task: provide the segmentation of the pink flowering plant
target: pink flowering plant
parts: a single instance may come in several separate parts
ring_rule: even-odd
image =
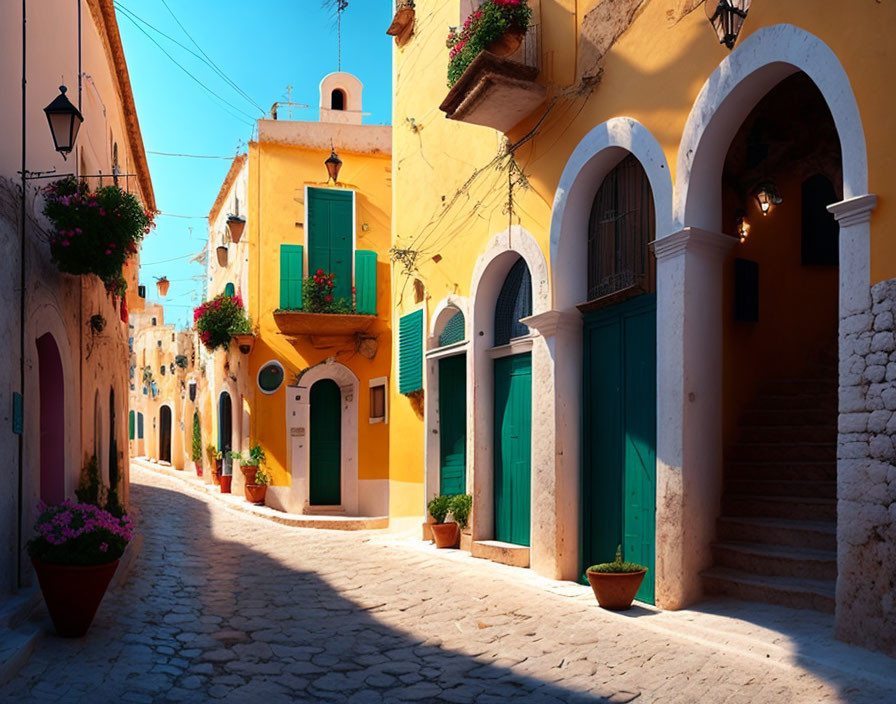
[[[105,186],[91,192],[87,184],[72,177],[66,177],[47,186],[43,192],[45,203],[43,212],[55,229],[49,238],[51,257],[61,271],[75,275],[95,274],[105,282],[117,284],[126,260],[137,251],[140,241],[153,228],[155,213],[144,208],[135,196],[113,185]]]
[[[449,50],[448,85],[453,86],[476,57],[491,44],[499,40],[507,33],[525,34],[532,16],[532,11],[526,0],[485,0],[465,21],[461,28],[451,28],[446,43]]]
[[[110,563],[120,558],[133,535],[133,523],[126,515],[119,518],[94,505],[67,500],[55,506],[48,506],[41,502],[38,506],[40,514],[35,526],[36,535],[28,542],[28,553],[34,559],[49,564],[83,566]]]
[[[246,313],[240,296],[231,296],[223,293],[210,300],[203,303],[194,309],[194,323],[202,343],[210,352],[220,347],[226,348],[229,344],[232,336],[238,334],[247,329],[251,332],[251,324]]]

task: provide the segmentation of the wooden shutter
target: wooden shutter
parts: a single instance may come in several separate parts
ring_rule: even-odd
[[[376,276],[377,254],[373,251],[357,250],[355,254],[356,310],[359,314],[376,315],[376,293],[377,283]]]
[[[422,389],[423,353],[423,313],[422,309],[399,318],[399,392],[405,394]]]
[[[308,188],[308,201],[307,245],[309,249],[309,273],[314,273],[321,269],[324,273],[334,273],[336,285],[333,294],[335,299],[343,298],[347,301],[351,301],[353,236],[353,195],[351,191],[330,189]]]
[[[287,310],[297,310],[302,308],[303,251],[303,245],[291,245],[283,244],[280,248],[280,309]]]
[[[137,417],[137,439],[144,439],[144,417],[142,412],[138,412]],[[144,387],[144,393],[146,390]]]
[[[225,286],[224,292],[225,296],[231,297],[235,297],[235,287],[232,282],[228,282]]]
[[[135,440],[135,411],[131,410],[129,413],[129,440]]]

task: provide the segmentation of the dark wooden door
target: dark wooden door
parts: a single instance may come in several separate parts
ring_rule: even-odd
[[[532,400],[531,383],[531,353],[526,353],[496,359],[494,365],[495,410],[494,451],[495,540],[522,545],[530,545],[531,461],[531,404]]]
[[[335,506],[341,504],[341,394],[339,386],[331,379],[317,381],[312,387],[310,393],[310,504],[315,505]]]
[[[159,411],[160,424],[159,435],[159,460],[164,461],[171,462],[171,448],[172,418],[171,409],[167,406],[162,405]]]
[[[465,470],[466,466],[466,354],[460,354],[439,359],[439,422],[440,444],[440,494],[466,494]]]

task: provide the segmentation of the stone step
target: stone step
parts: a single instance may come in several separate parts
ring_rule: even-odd
[[[805,497],[783,497],[748,495],[724,494],[722,500],[722,515],[727,517],[746,516],[776,518],[784,518],[794,520],[821,521],[836,521],[837,501],[832,499]]]
[[[747,462],[730,461],[726,463],[725,472],[726,479],[754,479],[761,480],[766,479],[818,481],[837,481],[837,466],[835,460],[811,462],[763,462],[759,461]]]
[[[810,609],[830,613],[834,613],[835,591],[835,583],[827,580],[813,580],[750,574],[742,571],[723,567],[713,567],[701,573],[705,590],[711,594],[720,594],[744,600],[776,604],[794,608]]]
[[[481,558],[516,567],[529,567],[530,561],[530,547],[493,540],[485,540],[483,541],[473,541],[471,553],[473,557]]]
[[[836,551],[816,550],[791,546],[769,545],[747,542],[718,542],[711,545],[715,566],[741,570],[752,574],[814,580],[836,580],[837,572]]]
[[[837,551],[836,522],[812,521],[801,521],[778,518],[722,516],[717,520],[717,534],[720,542],[748,542],[782,546],[789,546],[828,551]]]
[[[786,426],[815,425],[833,428],[836,434],[837,413],[835,409],[825,410],[811,409],[783,409],[748,410],[743,413],[740,420],[739,426],[744,429],[748,426]]]
[[[835,424],[827,425],[809,423],[789,425],[771,423],[767,425],[740,425],[739,441],[749,443],[767,443],[771,444],[788,443],[837,443],[837,428]]]
[[[831,442],[801,442],[779,443],[757,442],[738,442],[729,447],[726,456],[726,461],[792,461],[796,462],[819,461],[836,461],[837,444],[835,440]]]
[[[740,479],[727,479],[725,485],[727,493],[744,495],[810,497],[836,499],[836,481],[830,480],[776,479],[744,478]]]
[[[838,397],[835,393],[822,395],[762,395],[747,406],[746,410],[751,411],[797,410],[801,409],[824,410],[836,412],[838,408]]]
[[[13,678],[24,665],[32,654],[40,636],[40,629],[21,626],[17,629],[0,629],[0,685]]]

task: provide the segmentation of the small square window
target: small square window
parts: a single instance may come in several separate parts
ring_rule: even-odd
[[[371,424],[376,423],[383,423],[387,422],[387,408],[386,377],[370,380],[370,400],[369,421]]]

